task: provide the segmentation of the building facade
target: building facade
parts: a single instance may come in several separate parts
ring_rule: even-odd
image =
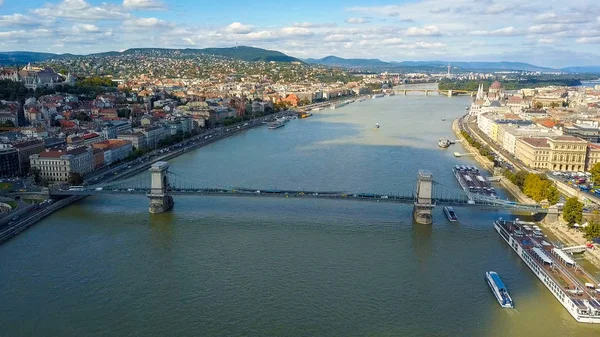
[[[20,166],[18,150],[9,145],[0,144],[0,177],[5,178],[18,176],[20,173]]]
[[[94,163],[93,150],[88,147],[81,147],[69,151],[59,150],[47,150],[39,154],[35,154],[30,157],[31,167],[39,171],[40,177],[50,182],[54,182],[67,181],[71,172],[84,175],[90,172],[94,169]]]
[[[585,170],[586,164],[587,142],[579,138],[570,136],[557,136],[553,137],[528,137],[517,139],[515,156],[530,168],[545,170],[560,171],[571,171],[575,172]]]

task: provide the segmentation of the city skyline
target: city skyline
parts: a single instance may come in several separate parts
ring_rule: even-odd
[[[81,54],[146,47],[180,48],[230,47],[237,44],[276,50],[301,58],[319,58],[330,55],[348,58],[378,58],[385,61],[424,60],[465,61],[515,61],[555,68],[580,65],[596,65],[600,50],[600,10],[590,1],[578,1],[576,5],[556,1],[544,2],[536,0],[523,4],[516,1],[468,0],[376,1],[367,4],[357,1],[319,3],[311,1],[289,5],[278,1],[264,1],[251,7],[238,0],[219,2],[220,9],[205,1],[113,0],[106,1],[80,0],[35,0],[24,3],[11,0],[0,1],[0,48],[6,51],[13,50]]]

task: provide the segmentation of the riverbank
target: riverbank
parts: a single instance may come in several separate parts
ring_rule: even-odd
[[[566,223],[561,217],[558,222],[551,224],[541,222],[540,225],[549,231],[567,246],[578,245],[585,245],[587,241],[581,232],[568,228]],[[470,152],[474,154],[473,158],[486,169],[493,174],[493,163],[487,158],[480,155],[478,151],[467,142],[463,136],[460,129],[459,124],[460,119],[455,119],[452,124],[453,131],[466,149]],[[514,184],[504,177],[500,177],[500,183],[518,202],[528,204],[535,204],[536,202],[525,194]],[[595,266],[600,268],[600,249],[589,250],[589,248],[584,255],[586,259]],[[484,145],[488,146],[485,142]]]
[[[227,128],[222,128],[226,131],[214,134],[209,137],[203,134],[194,137],[195,141],[190,145],[184,147],[153,158],[150,160],[134,165],[130,162],[126,162],[105,172],[92,175],[90,178],[93,178],[99,175],[103,175],[106,178],[93,180],[94,184],[104,183],[128,178],[149,169],[152,164],[158,161],[166,161],[172,159],[190,151],[200,148],[252,128],[263,125],[263,120],[271,118],[278,117],[288,114],[285,112],[278,113],[238,125],[233,125]],[[11,216],[20,216],[26,212],[33,212],[26,218],[17,220],[15,223],[0,231],[0,244],[20,233],[54,212],[60,209],[68,206],[86,197],[87,196],[71,196],[58,201],[53,204],[38,209],[33,206],[26,208],[19,213],[9,214]],[[130,167],[122,171],[118,171],[124,167]],[[187,142],[192,139],[186,139],[182,142]],[[93,179],[86,179],[87,182]]]

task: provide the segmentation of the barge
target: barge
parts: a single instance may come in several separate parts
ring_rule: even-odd
[[[540,229],[528,223],[517,221],[506,221],[501,219],[494,222],[494,228],[502,238],[529,268],[540,281],[562,305],[577,322],[600,324],[600,283],[576,263],[569,254],[556,247],[547,241],[545,236]]]
[[[483,177],[479,170],[473,166],[457,165],[453,167],[453,172],[458,182],[463,190],[469,194],[478,194],[483,195],[489,197],[496,197],[496,192],[487,179]]]

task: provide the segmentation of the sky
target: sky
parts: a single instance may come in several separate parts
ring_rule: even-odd
[[[424,0],[395,1],[381,0],[364,1],[348,0],[331,0],[327,1],[237,0],[0,0],[0,51],[30,51],[83,54],[143,47],[184,48],[228,47],[242,45],[272,49],[300,58],[319,58],[330,55],[348,58],[376,58],[386,61],[430,61],[507,61],[526,62],[541,66],[556,67],[587,65],[600,65],[600,7],[595,0],[558,1],[554,0]]]

